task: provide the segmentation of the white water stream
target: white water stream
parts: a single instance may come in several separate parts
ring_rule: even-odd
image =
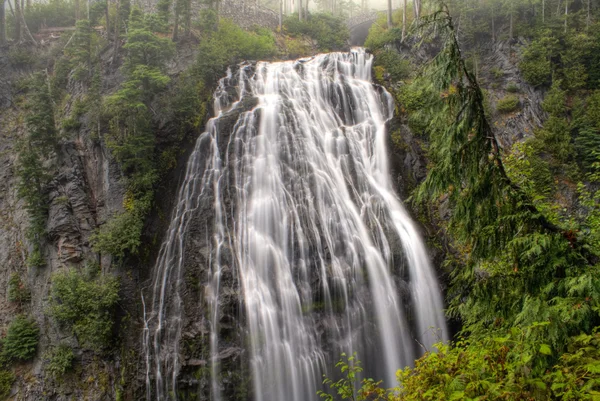
[[[411,364],[420,352],[416,340],[428,348],[434,342],[447,339],[440,288],[418,231],[393,189],[388,164],[386,122],[393,114],[392,96],[370,83],[372,57],[359,48],[351,52],[326,54],[303,60],[241,66],[221,81],[215,97],[215,114],[190,157],[167,235],[156,264],[151,297],[145,300],[144,350],[146,355],[148,400],[177,399],[177,380],[182,364],[180,353],[183,302],[181,290],[186,256],[196,250],[186,248],[186,235],[201,202],[209,199],[213,206],[212,225],[203,228],[210,238],[210,263],[206,266],[202,281],[212,330],[206,340],[214,357],[219,351],[219,298],[221,294],[222,252],[229,253],[240,289],[255,401],[317,401],[323,373],[333,374],[333,367],[341,352],[356,353],[365,364],[367,376],[384,379],[385,385],[395,386],[395,370]],[[248,104],[242,100],[257,97],[257,105],[240,113],[230,132],[220,132],[220,119]],[[217,362],[211,364],[213,401],[222,399]]]

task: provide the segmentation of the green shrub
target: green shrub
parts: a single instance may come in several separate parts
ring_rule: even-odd
[[[410,73],[410,62],[402,57],[398,52],[391,50],[381,50],[375,53],[374,65],[375,67],[379,66],[383,67],[393,81],[399,81],[407,78]]]
[[[92,278],[87,277],[76,271],[69,271],[55,274],[52,279],[52,288],[49,313],[63,326],[71,329],[82,347],[97,351],[109,348],[112,342],[116,306],[119,299],[118,291],[120,286],[117,277],[105,276]]]
[[[521,61],[519,67],[524,78],[527,82],[534,86],[548,85],[551,81],[552,66],[551,59],[558,51],[558,40],[549,33],[541,35],[541,39],[532,42],[525,50]]]
[[[490,69],[490,72],[494,79],[498,79],[503,77],[504,76],[504,72],[499,68],[498,67],[494,67]]]
[[[242,60],[255,60],[267,58],[273,56],[277,53],[274,37],[272,33],[261,30],[257,32],[249,32],[244,30],[229,20],[220,19],[218,31],[214,32],[207,32],[205,38],[199,43],[199,51],[196,66],[199,75],[207,84],[211,84],[223,75],[227,67]]]
[[[19,303],[28,302],[31,298],[29,290],[26,286],[21,279],[20,275],[16,272],[11,274],[8,284],[8,300],[11,302],[15,302]]]
[[[296,38],[286,37],[285,40],[285,51],[287,56],[292,59],[310,55],[312,51],[311,47],[304,41],[300,38]]]
[[[131,254],[136,254],[141,244],[141,236],[144,223],[143,219],[139,214],[126,211],[114,216],[95,233],[91,238],[92,245],[95,251],[105,254],[109,254],[117,258],[123,258],[128,251]]]
[[[508,95],[498,100],[496,107],[497,111],[501,113],[509,113],[514,111],[518,109],[520,104],[519,97],[515,95]]]
[[[3,341],[2,356],[5,360],[17,360],[24,361],[32,359],[35,356],[39,339],[39,329],[37,324],[34,320],[23,315],[18,315],[11,323],[8,328],[6,336]]]
[[[333,15],[322,13],[309,13],[304,20],[300,21],[297,14],[293,14],[286,17],[284,21],[284,30],[291,36],[305,35],[315,40],[320,51],[326,51],[341,50],[347,47],[347,43],[349,38],[349,32],[345,22],[342,18],[331,16]]]
[[[0,399],[5,399],[10,393],[15,377],[13,373],[9,371],[5,370],[0,370]]]
[[[63,0],[54,0],[47,3],[43,2],[33,2],[27,9],[24,15],[28,26],[32,33],[36,33],[42,26],[57,27],[66,27],[75,25],[75,2]],[[80,13],[84,14],[83,5]]]
[[[35,246],[33,250],[28,256],[26,262],[27,266],[31,268],[40,268],[45,266],[46,264],[44,257],[42,255],[41,251],[38,246]]]
[[[8,52],[8,59],[11,65],[16,68],[20,68],[33,66],[36,62],[35,53],[29,49],[25,47],[21,46],[12,46]]]
[[[510,93],[518,93],[520,90],[519,86],[516,84],[512,82],[506,86],[506,91]]]
[[[45,359],[47,360],[45,368],[48,373],[55,378],[59,378],[72,368],[75,356],[71,347],[65,344],[62,344],[54,348],[46,354]]]

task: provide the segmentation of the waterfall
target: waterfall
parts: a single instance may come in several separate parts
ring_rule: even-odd
[[[359,48],[347,53],[330,53],[296,61],[245,63],[222,79],[215,94],[215,117],[209,121],[190,157],[166,237],[156,263],[152,288],[144,302],[144,345],[148,400],[177,399],[177,382],[182,366],[182,327],[197,318],[193,313],[204,313],[207,330],[204,340],[210,349],[206,362],[212,378],[211,400],[225,399],[219,380],[222,343],[233,341],[222,336],[224,305],[233,302],[239,306],[237,331],[241,332],[252,382],[252,391],[255,401],[316,400],[324,374],[334,375],[334,365],[341,352],[356,353],[363,362],[366,376],[383,379],[387,387],[395,385],[395,370],[412,364],[426,346],[447,338],[440,289],[421,236],[393,189],[388,164],[386,122],[392,117],[394,104],[389,93],[371,83],[372,57]],[[200,261],[201,303],[185,307],[184,294],[189,283],[184,274],[189,260]]]

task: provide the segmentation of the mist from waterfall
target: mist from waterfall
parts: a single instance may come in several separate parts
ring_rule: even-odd
[[[369,377],[382,378],[386,387],[395,385],[395,370],[411,364],[421,352],[418,342],[426,347],[447,337],[441,292],[420,234],[394,191],[388,164],[386,122],[392,117],[394,105],[389,93],[371,83],[372,57],[359,48],[347,53],[332,53],[295,61],[246,63],[222,79],[215,94],[215,117],[209,121],[189,160],[168,230],[153,272],[153,285],[144,296],[145,319],[144,338],[148,400],[177,399],[177,379],[182,366],[180,351],[184,303],[183,285],[186,256],[198,251],[185,242],[201,203],[211,202],[211,222],[202,228],[211,246],[201,282],[211,329],[206,338],[211,353],[212,400],[223,400],[218,380],[219,325],[223,270],[232,271],[240,289],[239,301],[255,401],[317,400],[323,374],[333,374],[333,367],[341,352],[357,353]],[[224,133],[225,119],[237,114],[235,123]]]

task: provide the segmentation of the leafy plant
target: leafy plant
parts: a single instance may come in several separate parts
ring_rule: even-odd
[[[4,370],[0,370],[0,399],[4,399],[9,396],[12,385],[15,379],[15,375],[10,371]]]
[[[32,359],[36,354],[39,338],[39,329],[37,323],[32,319],[23,315],[18,315],[12,321],[8,328],[6,336],[3,340],[2,357],[7,360],[15,360],[24,361]]]
[[[342,353],[340,361],[336,364],[336,368],[339,368],[342,376],[339,380],[334,381],[326,377],[322,383],[328,386],[333,390],[334,394],[329,393],[321,390],[317,392],[319,396],[327,401],[332,401],[336,399],[346,400],[361,401],[372,400],[370,401],[386,400],[388,395],[387,391],[381,388],[381,381],[376,382],[372,379],[366,379],[360,380],[359,377],[362,371],[361,363],[357,358],[356,353],[349,357]]]
[[[509,113],[514,111],[518,109],[520,104],[519,97],[515,95],[508,95],[498,100],[496,107],[499,113]]]
[[[10,277],[8,284],[8,300],[11,302],[22,303],[27,302],[31,299],[31,295],[28,289],[25,284],[21,279],[20,275],[16,272],[13,272]]]
[[[45,369],[49,374],[55,378],[59,378],[72,368],[75,356],[71,347],[65,344],[61,344],[57,347],[55,347],[45,355],[46,363]]]
[[[343,19],[326,13],[309,13],[306,18],[300,21],[297,14],[293,14],[286,17],[284,21],[284,30],[291,36],[305,35],[315,40],[320,51],[331,51],[344,49],[347,45],[349,34],[346,24]]]
[[[115,310],[119,297],[119,282],[116,277],[104,276],[93,278],[86,277],[73,270],[57,273],[52,278],[52,285],[49,314],[65,327],[70,328],[82,347],[97,351],[109,348],[112,344],[113,329],[115,321]]]

